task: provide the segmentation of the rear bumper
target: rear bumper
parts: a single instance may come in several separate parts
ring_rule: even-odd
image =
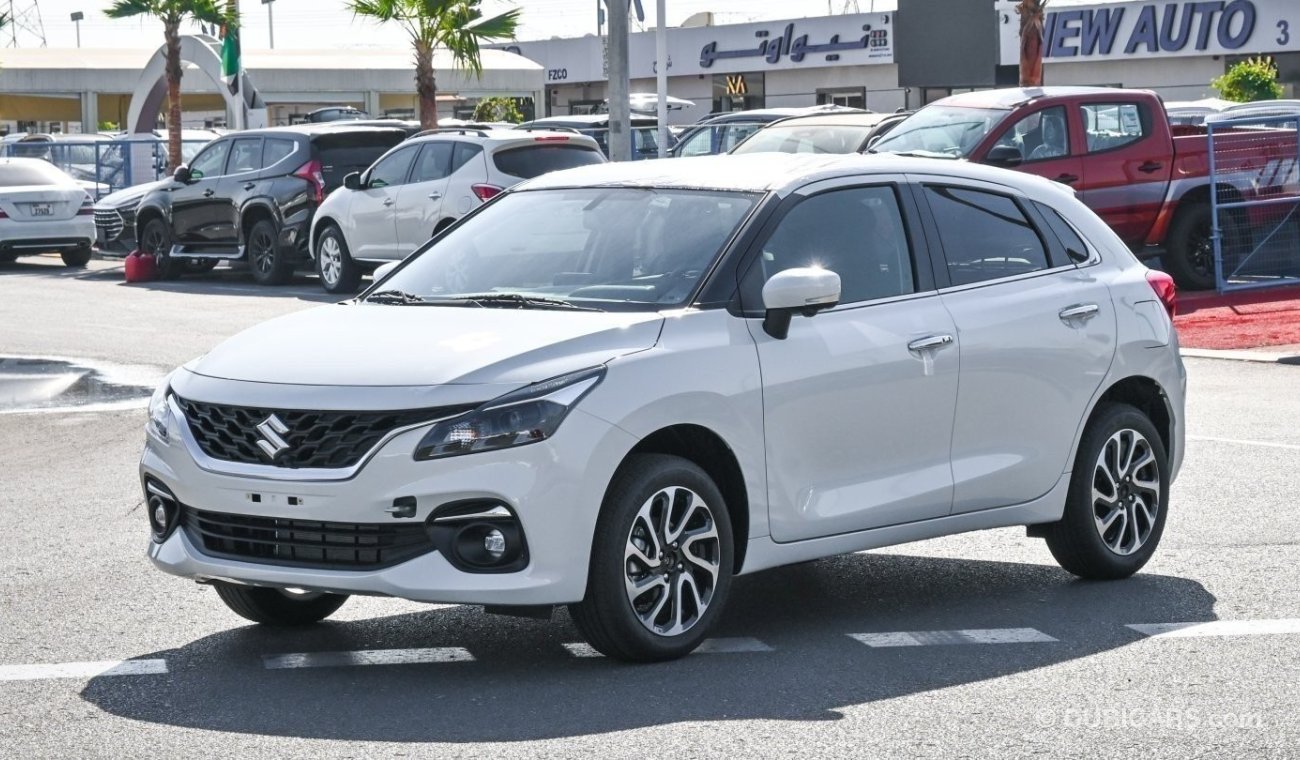
[[[0,226],[0,251],[7,253],[39,253],[92,247],[97,235],[93,219],[87,216],[80,216],[70,220],[31,222],[11,222]]]

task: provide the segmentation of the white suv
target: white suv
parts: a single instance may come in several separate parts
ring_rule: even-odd
[[[566,603],[580,632],[602,653],[629,660],[666,659],[692,651],[718,620],[733,576],[831,555],[980,529],[1026,525],[1071,573],[1090,578],[1123,578],[1144,566],[1160,539],[1183,450],[1185,376],[1171,322],[1172,282],[1141,265],[1109,228],[1062,186],[1033,176],[962,163],[896,157],[765,155],[601,165],[551,174],[500,196],[404,261],[357,300],[289,315],[248,330],[172,374],[153,397],[141,470],[152,531],[149,555],[166,572],[211,584],[234,612],[267,624],[304,624],[327,617],[354,593],[533,612]]]
[[[359,285],[364,266],[403,258],[461,217],[513,185],[551,171],[606,162],[594,139],[571,132],[448,128],[423,132],[389,151],[363,173],[346,176],[344,186],[331,194],[319,208],[313,220],[310,246],[323,289],[332,293],[353,293]]]

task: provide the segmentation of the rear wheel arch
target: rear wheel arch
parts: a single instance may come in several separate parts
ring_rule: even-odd
[[[432,236],[436,236],[445,230],[457,221],[455,218],[447,217],[440,220],[435,226],[432,232]]]
[[[254,203],[245,206],[240,215],[240,240],[246,242],[248,234],[256,223],[263,220],[269,220],[279,228],[279,220],[276,214],[267,206],[261,203]]]
[[[1175,445],[1175,422],[1164,388],[1152,378],[1139,375],[1134,375],[1120,379],[1109,386],[1095,401],[1084,424],[1079,430],[1072,453],[1072,459],[1077,456],[1078,443],[1084,433],[1094,422],[1102,409],[1111,403],[1127,404],[1141,411],[1157,429],[1166,452],[1172,462]]]

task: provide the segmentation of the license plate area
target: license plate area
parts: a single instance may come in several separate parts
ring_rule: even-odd
[[[51,203],[33,203],[29,205],[29,214],[33,217],[48,217],[53,216],[53,209]]]

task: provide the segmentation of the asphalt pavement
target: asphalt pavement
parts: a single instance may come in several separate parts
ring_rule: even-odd
[[[999,757],[1300,757],[1300,530],[1295,495],[1300,457],[1300,366],[1190,358],[1189,446],[1162,545],[1144,572],[1129,580],[1105,583],[1077,581],[1056,567],[1042,542],[1015,530],[988,531],[820,561],[741,577],[707,650],[673,663],[633,667],[590,656],[564,613],[546,621],[488,616],[481,609],[354,597],[330,622],[299,632],[262,630],[227,612],[210,589],[156,572],[144,557],[147,529],[136,471],[144,419],[142,409],[0,414],[0,756],[17,758],[178,756],[249,757]],[[158,376],[249,324],[330,300],[306,277],[285,288],[260,289],[237,271],[161,284],[124,286],[119,265],[97,262],[81,273],[65,270],[53,259],[0,267],[0,356],[38,355],[149,368]]]

